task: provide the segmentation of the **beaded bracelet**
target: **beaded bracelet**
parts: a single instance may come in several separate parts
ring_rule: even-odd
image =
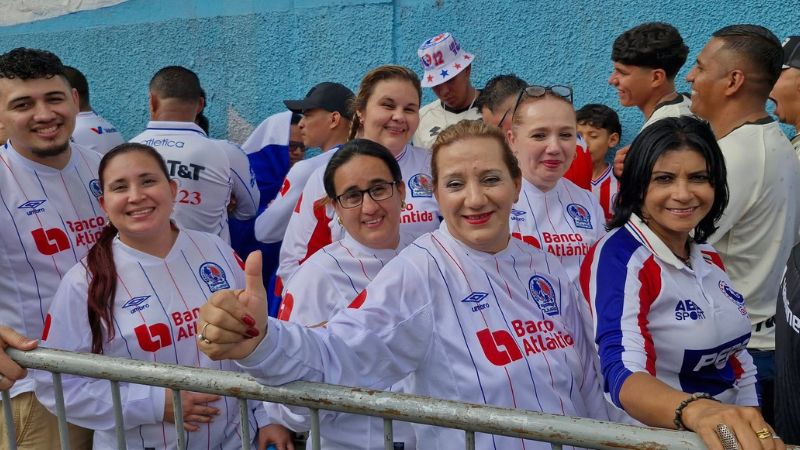
[[[675,425],[678,430],[687,430],[682,420],[682,415],[683,411],[687,405],[696,400],[701,399],[706,399],[715,401],[720,402],[715,398],[707,393],[702,392],[698,392],[691,395],[691,396],[683,400],[678,406],[675,411],[674,421],[673,421]]]

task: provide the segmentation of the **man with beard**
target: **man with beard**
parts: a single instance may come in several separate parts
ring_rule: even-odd
[[[105,219],[96,198],[102,194],[97,177],[100,154],[70,143],[78,110],[78,95],[64,76],[64,67],[58,57],[47,51],[18,48],[0,56],[0,122],[9,139],[0,149],[0,199],[4,207],[0,209],[0,264],[4,274],[0,279],[0,325],[7,326],[29,337],[37,337],[47,333],[46,315],[62,276],[86,254],[105,224]],[[35,399],[31,376],[16,382],[10,391],[17,446],[28,449],[48,449],[59,448],[57,419]],[[70,426],[71,448],[76,449],[92,448],[90,431]],[[0,449],[7,448],[5,421],[0,418]]]

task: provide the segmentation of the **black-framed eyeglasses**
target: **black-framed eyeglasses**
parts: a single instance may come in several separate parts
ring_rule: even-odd
[[[373,185],[369,189],[359,190],[355,189],[349,190],[335,198],[341,207],[347,209],[358,207],[363,203],[363,197],[366,192],[376,202],[388,199],[393,196],[395,185],[399,182],[393,181],[391,182],[380,182]]]
[[[502,129],[503,125],[504,122],[509,115],[512,111],[512,109],[509,109],[505,111],[505,112],[498,123],[497,126]]]
[[[301,152],[306,150],[306,148],[303,142],[301,141],[292,141],[290,140],[288,145],[290,150],[290,151],[297,150],[301,151]]]
[[[512,119],[516,112],[524,96],[527,96],[535,98],[543,97],[548,93],[564,99],[571,104],[573,103],[573,91],[570,86],[560,85],[543,86],[539,85],[531,85],[520,91],[514,106],[512,114]]]

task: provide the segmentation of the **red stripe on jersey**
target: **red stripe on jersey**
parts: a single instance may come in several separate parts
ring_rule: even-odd
[[[533,236],[525,235],[524,236],[518,232],[512,233],[512,237],[517,239],[536,248],[541,249],[541,245],[537,239]]]
[[[288,178],[285,178],[282,185],[280,189],[280,194],[282,197],[286,195],[291,186],[291,184]]]
[[[600,186],[600,193],[599,197],[600,203],[605,215],[606,221],[610,221],[613,217],[612,208],[610,204],[611,200],[610,186],[610,182],[604,181]]]
[[[276,275],[276,280],[274,289],[274,293],[276,297],[281,297],[283,289],[282,277]]]
[[[234,250],[233,255],[236,261],[242,270],[246,269],[245,268],[245,263],[235,251]]]
[[[726,271],[724,264],[721,258],[718,253],[709,251],[701,251],[702,255],[704,256],[704,260],[718,266],[721,270]]]
[[[365,289],[360,293],[359,293],[356,297],[348,306],[348,308],[357,309],[358,309],[363,305],[366,300],[367,296],[367,290]]]
[[[655,363],[656,359],[656,355],[652,336],[648,328],[649,322],[648,317],[651,307],[655,300],[659,296],[661,289],[661,269],[655,261],[652,254],[644,263],[642,268],[639,273],[639,279],[641,286],[639,293],[640,305],[639,303],[638,323],[641,334],[644,340],[644,348],[646,355],[646,369],[650,375],[656,376]]]
[[[44,323],[44,326],[41,338],[42,341],[46,341],[48,339],[50,328],[51,328],[52,316],[48,313],[46,316]]]
[[[326,213],[327,197],[315,201],[313,207],[313,211],[316,221],[316,225],[314,229],[307,245],[307,254],[298,262],[301,264],[320,249],[333,241],[329,224],[331,219]]]
[[[300,210],[303,197],[302,192],[299,197],[295,206],[294,211],[296,213],[300,213]]]
[[[579,283],[584,299],[588,304],[590,313],[593,315],[594,313],[590,299],[590,288],[592,265],[594,258],[594,254],[598,244],[596,243],[591,246],[589,251],[586,255],[581,265],[579,277]]]
[[[283,298],[278,311],[277,316],[277,320],[289,321],[294,305],[294,301],[293,297],[291,293],[287,293]]]
[[[740,380],[744,372],[744,370],[741,363],[735,354],[730,357],[730,361],[734,376],[737,381]]]

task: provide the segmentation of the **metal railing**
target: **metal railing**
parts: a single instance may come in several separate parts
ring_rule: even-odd
[[[41,348],[27,352],[5,349],[11,358],[24,367],[53,372],[57,411],[62,448],[69,448],[63,396],[60,384],[60,373],[66,373],[111,380],[118,448],[126,449],[122,421],[119,381],[172,388],[179,449],[186,448],[180,397],[180,389],[238,398],[240,402],[242,449],[250,449],[246,398],[306,407],[311,409],[311,431],[309,441],[313,450],[320,449],[319,426],[319,409],[380,417],[384,418],[385,449],[392,450],[392,420],[399,420],[465,430],[467,450],[475,449],[475,432],[494,434],[548,442],[557,450],[564,444],[599,449],[659,449],[678,448],[691,450],[707,448],[695,433],[617,424],[589,419],[494,407],[383,391],[305,382],[295,382],[280,386],[265,386],[246,374],[166,364]],[[15,450],[13,426],[8,391],[2,391],[10,449]]]

